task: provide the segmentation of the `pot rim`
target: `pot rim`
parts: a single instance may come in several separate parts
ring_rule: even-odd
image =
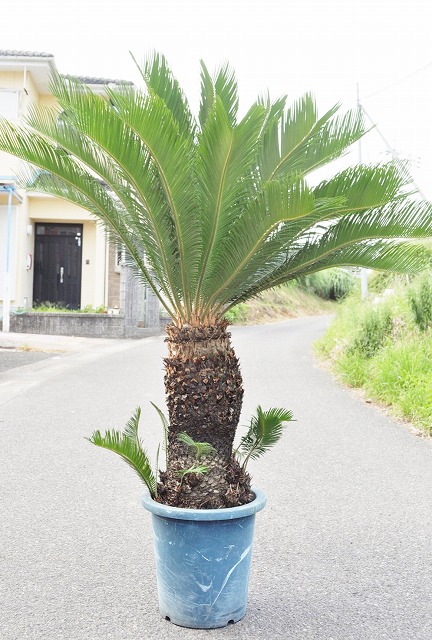
[[[243,505],[219,509],[192,509],[168,506],[155,501],[150,496],[147,492],[142,495],[141,502],[145,509],[155,515],[167,518],[196,521],[206,521],[231,520],[245,517],[253,515],[264,508],[266,501],[266,497],[263,491],[257,488],[253,487],[251,489],[255,497],[253,501]]]

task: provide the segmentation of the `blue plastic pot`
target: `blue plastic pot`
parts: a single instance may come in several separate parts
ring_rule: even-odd
[[[239,620],[245,615],[246,610],[254,527],[255,514],[265,506],[266,498],[260,490],[254,489],[255,501],[242,506],[223,509],[202,510],[175,508],[154,502],[147,494],[142,499],[142,505],[152,513],[160,614],[177,625],[190,628],[218,628]]]

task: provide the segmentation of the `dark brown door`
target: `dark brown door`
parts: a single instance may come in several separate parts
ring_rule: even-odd
[[[82,240],[83,229],[82,225],[74,224],[36,223],[35,234],[34,278],[33,297],[34,305],[47,302],[72,309],[80,309],[81,287]]]

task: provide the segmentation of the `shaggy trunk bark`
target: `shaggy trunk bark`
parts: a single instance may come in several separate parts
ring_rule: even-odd
[[[238,361],[230,342],[230,335],[226,330],[227,322],[207,327],[188,327],[178,328],[173,325],[166,326],[169,357],[165,359],[165,385],[169,417],[168,454],[168,469],[160,474],[161,481],[158,490],[159,500],[166,504],[188,508],[223,508],[248,503],[252,498],[249,475],[242,471],[232,454],[234,437],[240,416],[243,396],[242,380]],[[214,448],[215,452],[197,459],[195,450],[179,441],[178,434],[185,431],[194,441],[210,443]],[[188,473],[181,478],[179,471],[191,468],[194,464],[205,465],[209,470],[203,474]]]

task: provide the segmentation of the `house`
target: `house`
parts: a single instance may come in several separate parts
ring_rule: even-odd
[[[127,310],[128,286],[134,288],[133,280],[124,274],[125,269],[121,265],[121,248],[110,244],[102,227],[86,210],[54,197],[36,193],[18,191],[13,176],[21,161],[0,152],[0,312],[3,316],[3,331],[8,329],[8,317],[23,310],[29,310],[41,303],[73,309],[104,308],[116,314]],[[56,100],[49,90],[50,73],[57,71],[54,56],[47,53],[0,50],[0,115],[17,122],[24,116],[31,102],[52,107]],[[154,302],[150,291],[141,286],[140,292],[134,291],[130,296],[134,301],[134,309],[129,309],[129,323],[146,325],[145,316],[150,314],[155,324]],[[116,80],[89,77],[77,77],[95,92],[103,93],[106,87],[118,84]]]

